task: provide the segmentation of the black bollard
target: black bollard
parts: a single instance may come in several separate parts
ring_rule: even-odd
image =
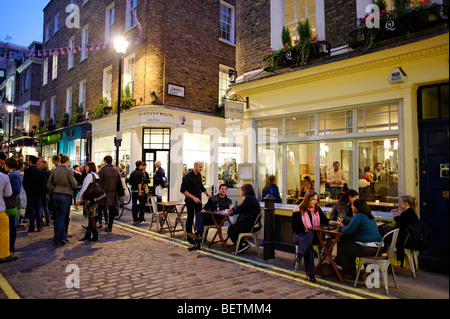
[[[264,226],[264,249],[263,256],[264,260],[274,259],[275,255],[275,224],[274,220],[275,206],[274,208],[275,202],[275,197],[270,194],[263,199],[265,202]]]

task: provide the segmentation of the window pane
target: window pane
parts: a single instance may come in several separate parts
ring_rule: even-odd
[[[440,87],[441,93],[441,118],[448,118],[449,116],[449,86],[447,85]]]
[[[358,185],[360,197],[361,198],[371,202],[378,200],[381,202],[396,202],[398,197],[398,138],[391,138],[389,139],[381,139],[359,142],[359,181]]]
[[[287,203],[294,203],[297,201],[296,196],[296,189],[300,197],[303,197],[302,190],[305,192],[312,186],[311,190],[314,190],[314,183],[315,177],[314,173],[315,167],[315,144],[298,144],[296,145],[287,145],[287,159],[286,168],[287,172],[286,176],[287,198]]]
[[[439,114],[438,91],[438,87],[433,87],[431,88],[427,88],[422,90],[422,119],[435,119],[439,118]]]
[[[353,147],[351,141],[341,141],[337,142],[332,142],[320,143],[320,194],[321,198],[328,196],[335,199],[339,197],[343,191],[349,188],[353,188],[352,182],[353,174],[354,174],[352,164],[351,166]],[[339,168],[336,172],[334,164],[337,161],[339,165]]]
[[[281,185],[283,185],[282,162],[282,147],[278,145],[265,145],[258,147],[258,181],[259,189],[255,190],[258,199],[262,199],[262,195],[263,189],[265,185],[267,177],[274,174],[277,178],[277,185],[279,188],[280,196],[283,197],[283,191]]]

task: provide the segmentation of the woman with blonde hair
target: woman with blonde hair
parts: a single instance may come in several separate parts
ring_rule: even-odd
[[[319,195],[313,191],[308,191],[305,196],[303,201],[295,207],[292,217],[292,229],[293,233],[292,235],[294,243],[298,246],[298,252],[296,256],[296,260],[299,264],[304,257],[305,269],[307,275],[307,279],[312,282],[316,281],[315,277],[313,245],[318,242],[318,238],[315,232],[310,230],[313,227],[319,227],[322,225],[335,225],[339,227],[341,224],[335,221],[329,220],[322,211],[318,204],[319,202]]]
[[[417,200],[415,197],[408,195],[404,195],[399,198],[399,206],[394,212],[395,215],[394,219],[396,223],[396,228],[400,229],[398,236],[396,247],[397,249],[397,260],[401,262],[401,267],[403,267],[404,256],[405,241],[409,233],[406,230],[409,226],[419,220],[417,214],[416,215]]]

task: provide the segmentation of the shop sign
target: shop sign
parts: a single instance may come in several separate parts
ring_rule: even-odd
[[[182,97],[184,98],[185,96],[185,87],[183,86],[172,84],[169,83],[168,86],[168,94],[173,96]]]
[[[140,118],[140,122],[143,123],[150,123],[161,122],[165,123],[169,122],[172,123],[176,121],[177,119],[174,114],[168,112],[158,111],[143,111],[138,114]]]
[[[239,101],[234,101],[226,100],[225,103],[225,118],[230,119],[244,119],[244,103]]]

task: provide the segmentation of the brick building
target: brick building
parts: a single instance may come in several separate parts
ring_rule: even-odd
[[[236,66],[238,77],[231,92],[251,101],[245,112],[244,128],[255,128],[254,143],[244,145],[252,151],[245,160],[255,164],[256,172],[253,182],[259,198],[268,175],[276,175],[280,192],[284,195],[276,217],[280,228],[278,241],[292,249],[290,218],[296,189],[301,189],[307,176],[319,194],[324,211],[343,190],[354,188],[369,203],[376,217],[392,221],[391,207],[395,208],[401,195],[412,195],[419,200],[418,214],[430,227],[434,235],[431,242],[420,258],[419,266],[448,272],[448,211],[448,181],[446,177],[448,157],[448,130],[449,126],[448,107],[449,70],[448,59],[448,0],[405,1],[406,8],[395,8],[396,1],[384,0],[386,7],[376,12],[381,25],[370,27],[377,20],[365,17],[375,11],[372,0],[263,0],[259,1],[243,0],[237,2]],[[307,18],[311,25],[311,37],[302,43],[289,45],[282,43],[282,29],[287,27],[294,41],[299,39],[296,28],[299,22],[305,23]],[[310,41],[310,46],[317,48],[314,37],[328,42],[329,54],[310,50],[310,58],[302,63],[298,63],[303,43]],[[336,160],[346,175],[345,184],[331,188],[329,175]],[[365,173],[378,177],[373,183],[366,183]]]
[[[45,133],[41,141],[43,155],[48,157],[57,152],[76,154],[71,161],[81,164],[90,158],[101,164],[105,155],[115,156],[114,140],[116,127],[114,111],[117,100],[119,57],[112,45],[115,37],[119,35],[125,37],[130,43],[123,60],[122,87],[132,100],[133,107],[121,112],[123,140],[120,151],[120,162],[126,165],[128,173],[135,168],[133,164],[137,159],[147,160],[150,172],[156,159],[145,158],[144,139],[151,138],[151,132],[143,129],[154,127],[154,119],[142,120],[143,114],[156,111],[168,113],[173,122],[158,121],[159,127],[173,128],[180,125],[180,118],[184,118],[183,127],[188,127],[194,117],[203,116],[205,125],[224,126],[224,120],[214,114],[228,86],[228,69],[235,69],[235,0],[205,0],[96,0],[60,1],[52,0],[44,9],[43,85],[41,92],[42,109],[41,116],[48,123],[53,118],[53,124],[44,129]],[[69,113],[70,119],[80,105],[83,109],[83,123],[64,125],[64,114]],[[100,118],[96,112],[103,98],[113,108],[112,114]],[[166,171],[170,171],[168,156],[164,156]],[[57,55],[49,52],[56,48],[66,48],[63,53],[59,49]],[[90,49],[86,52],[79,47],[87,45]],[[75,53],[66,49],[75,48]],[[76,127],[81,127],[78,134]]]
[[[3,56],[0,60],[0,76],[4,75],[3,80],[0,84],[0,101],[9,103],[15,106],[14,112],[10,115],[6,115],[6,110],[2,107],[3,127],[4,129],[3,140],[11,140],[10,152],[14,154],[31,155],[37,154],[34,132],[39,122],[40,108],[41,66],[41,59],[31,54],[42,49],[42,44],[35,41],[27,47],[18,46],[5,43],[0,44],[1,49],[0,52]],[[10,58],[5,58],[5,54],[8,54]]]

